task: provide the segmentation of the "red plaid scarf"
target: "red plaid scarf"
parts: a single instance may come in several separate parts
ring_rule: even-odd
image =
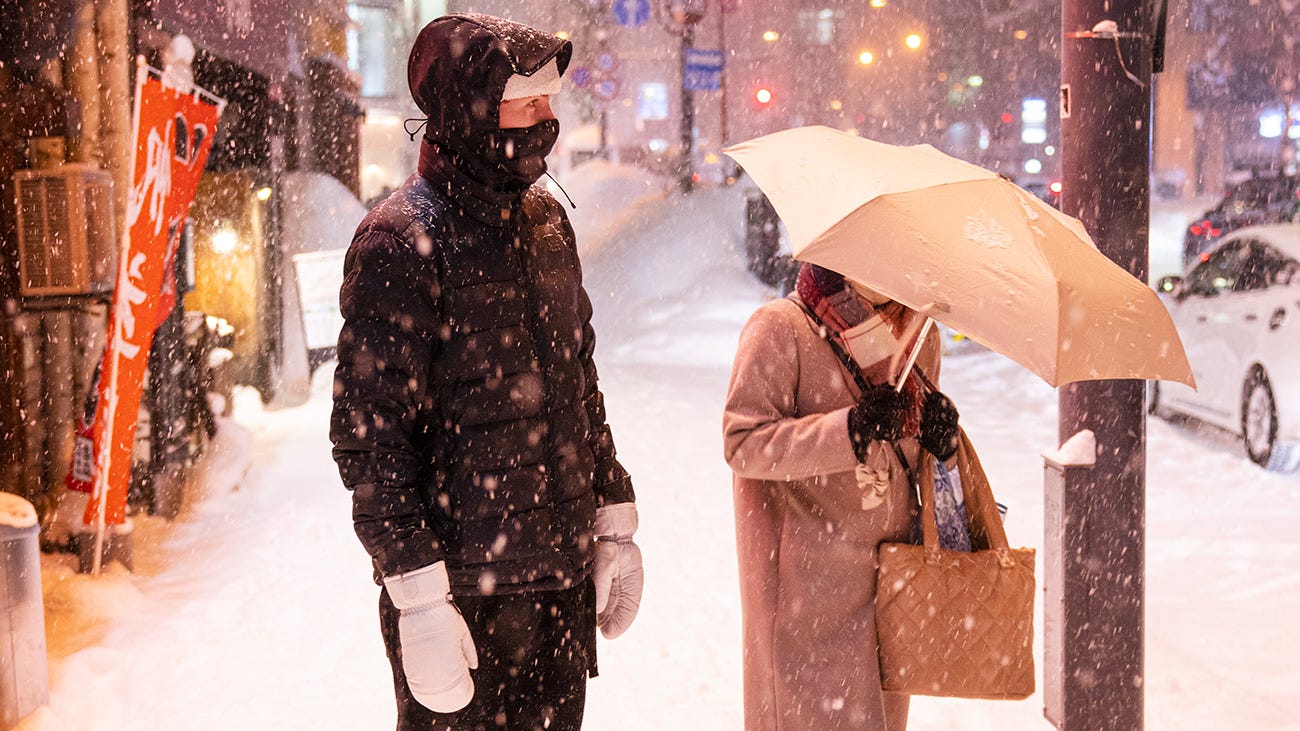
[[[873,306],[862,300],[840,274],[816,265],[803,263],[796,279],[796,292],[805,305],[832,331],[826,336],[840,338],[840,333],[862,322],[872,314]],[[915,366],[904,384],[903,390],[910,398],[912,405],[902,435],[914,437],[919,434],[921,411],[924,395],[924,387],[919,377],[919,371]],[[884,317],[897,337],[902,337],[904,329],[902,319],[905,309],[902,304],[891,302],[875,309]]]

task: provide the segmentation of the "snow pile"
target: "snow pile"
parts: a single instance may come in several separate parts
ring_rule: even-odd
[[[283,244],[286,257],[302,253],[346,249],[356,228],[366,213],[364,205],[336,178],[322,173],[294,171],[286,174],[284,181],[284,217]]]
[[[308,399],[310,375],[308,349],[333,346],[342,320],[338,310],[338,290],[341,284],[343,255],[366,212],[364,205],[340,182],[332,176],[314,172],[290,172],[284,178],[284,264],[282,293],[284,362],[271,404],[276,407],[300,406]]]
[[[549,190],[565,207],[575,232],[580,253],[584,260],[595,252],[601,251],[606,242],[620,230],[635,227],[648,221],[647,214],[653,204],[665,198],[665,182],[642,170],[613,163],[597,158],[578,165],[560,179],[560,186],[548,182]],[[570,198],[575,207],[569,206]]]
[[[19,496],[10,493],[0,492],[0,527],[6,527],[16,529],[26,529],[37,525],[37,515],[31,503]]]
[[[1042,453],[1043,458],[1049,462],[1062,467],[1075,466],[1091,466],[1095,464],[1097,447],[1095,433],[1091,430],[1086,429],[1078,432],[1054,450],[1049,450]]]

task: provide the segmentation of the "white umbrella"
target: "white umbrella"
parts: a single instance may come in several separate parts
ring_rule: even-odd
[[[900,148],[823,127],[802,127],[760,137],[723,150],[742,166],[772,203],[790,233],[794,256],[840,273],[936,319],[1020,363],[1052,385],[1095,379],[1163,379],[1195,386],[1192,373],[1173,323],[1154,291],[1100,253],[1079,220],[1062,214],[1001,176],[923,145]]]

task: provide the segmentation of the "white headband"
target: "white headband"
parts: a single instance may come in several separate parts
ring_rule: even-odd
[[[561,88],[561,80],[556,60],[553,58],[530,76],[515,74],[508,79],[502,97],[502,101],[535,96],[546,96],[553,95],[559,92]]]

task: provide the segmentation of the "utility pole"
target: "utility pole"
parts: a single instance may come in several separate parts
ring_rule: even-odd
[[[680,34],[681,41],[680,75],[681,83],[681,148],[679,164],[679,185],[683,193],[689,193],[694,189],[693,170],[694,138],[694,95],[688,83],[688,59],[694,44],[694,27],[706,14],[705,0],[655,0],[667,9],[668,20],[659,19],[667,31]],[[656,4],[656,14],[660,6]]]
[[[693,190],[694,120],[694,95],[687,83],[687,61],[690,51],[693,47],[693,25],[687,24],[682,26],[681,37],[681,106],[682,110],[681,127],[681,136],[680,187],[685,194]]]
[[[1045,611],[1045,716],[1063,731],[1140,731],[1143,727],[1144,654],[1145,450],[1144,382],[1133,380],[1075,382],[1059,389],[1059,433],[1062,443],[1084,429],[1094,432],[1097,459],[1091,468],[1068,468],[1047,476],[1047,593]],[[1140,280],[1147,280],[1152,73],[1159,25],[1158,0],[1063,0],[1063,32],[1060,100],[1063,180],[1062,210],[1081,220],[1103,253]]]

